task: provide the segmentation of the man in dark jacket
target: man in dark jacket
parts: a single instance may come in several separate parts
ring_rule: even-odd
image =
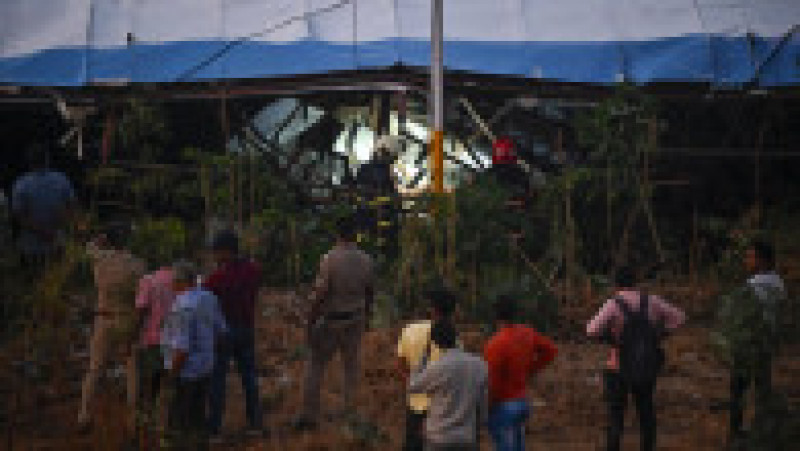
[[[217,355],[211,380],[209,425],[211,434],[216,435],[220,431],[225,404],[226,377],[231,359],[235,360],[241,376],[245,399],[248,429],[253,432],[258,432],[261,428],[261,415],[255,365],[255,306],[260,284],[261,270],[258,264],[240,255],[238,237],[233,231],[222,231],[215,237],[212,248],[218,267],[204,282],[204,287],[216,295],[229,329],[228,334],[220,345]]]

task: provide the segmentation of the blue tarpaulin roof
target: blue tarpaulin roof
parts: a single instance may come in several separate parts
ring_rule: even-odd
[[[219,79],[288,76],[385,67],[400,64],[423,67],[429,65],[430,0],[5,0],[0,3],[0,83],[18,85],[78,86],[107,81],[142,82],[175,82]],[[800,0],[450,0],[445,0],[445,64],[449,69],[585,83],[611,83],[624,79],[640,83],[667,81],[701,82],[734,87],[752,80],[757,72],[760,86],[800,85],[800,36],[788,34],[800,21]]]

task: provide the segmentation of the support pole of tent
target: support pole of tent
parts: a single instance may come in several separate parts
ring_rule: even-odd
[[[444,124],[443,41],[443,0],[431,0],[431,50],[430,93],[431,117],[432,123],[430,140],[429,165],[431,177],[431,191],[436,197],[433,204],[434,226],[434,260],[436,269],[439,275],[444,275],[445,269],[445,262],[443,257],[444,245],[444,235],[442,231],[442,224],[446,225],[443,216],[446,212],[444,203],[437,197],[444,193],[444,170],[443,128]]]
[[[443,182],[444,174],[443,135],[444,120],[443,51],[443,0],[432,0],[431,55],[431,98],[433,106],[432,116],[433,122],[431,142],[431,148],[433,193],[441,194],[444,190]]]
[[[761,177],[762,153],[764,140],[768,125],[769,115],[771,111],[765,107],[761,107],[766,110],[763,114],[764,118],[761,123],[758,130],[757,140],[754,147],[754,171],[753,175],[754,183],[754,201],[755,223],[756,227],[760,229],[762,216],[762,208],[761,193],[762,195]]]

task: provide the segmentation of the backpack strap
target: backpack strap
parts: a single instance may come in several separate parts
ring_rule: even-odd
[[[624,300],[624,299],[618,296],[614,298],[614,300],[622,312],[624,317],[626,317],[630,316],[632,312],[630,308]]]
[[[650,296],[644,292],[640,292],[640,305],[638,311],[633,312],[626,302],[620,297],[615,297],[614,299],[618,306],[622,311],[624,316],[627,317],[633,314],[640,314],[645,316],[645,318],[648,318],[648,313]]]
[[[650,297],[646,292],[640,292],[640,306],[639,311],[645,318],[649,320],[648,313]]]
[[[432,347],[433,345],[432,338],[429,334],[429,336],[426,347],[424,353],[421,358],[419,365],[416,372],[420,373],[426,368],[429,362],[432,352]]]

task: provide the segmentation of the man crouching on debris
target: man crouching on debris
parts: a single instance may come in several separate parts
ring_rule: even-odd
[[[176,449],[198,450],[208,448],[206,407],[210,376],[214,367],[215,347],[219,336],[228,330],[216,298],[212,293],[197,285],[197,271],[191,263],[181,260],[173,266],[175,300],[162,332],[165,366],[168,377],[167,387],[171,391],[170,396],[168,420]]]

